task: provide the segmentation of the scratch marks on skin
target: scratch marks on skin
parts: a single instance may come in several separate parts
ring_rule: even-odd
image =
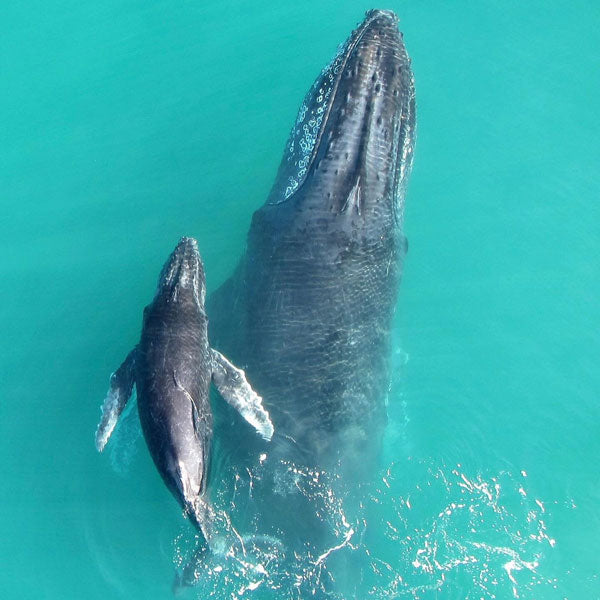
[[[361,215],[361,196],[360,175],[359,175],[354,185],[350,191],[346,200],[340,212],[345,212],[349,208],[355,207],[359,216]]]
[[[179,380],[178,382],[177,374],[175,370],[173,370],[173,379],[176,386],[178,390],[183,392],[195,408],[196,405],[192,396],[184,386],[180,384]]]
[[[386,277],[389,276],[391,266],[392,266],[393,259],[392,255],[390,255],[387,262],[386,269]]]

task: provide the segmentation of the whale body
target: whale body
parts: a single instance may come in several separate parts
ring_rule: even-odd
[[[195,239],[183,237],[162,269],[154,299],[145,309],[140,340],[116,372],[111,375],[109,391],[102,407],[102,417],[96,433],[96,446],[99,451],[103,450],[135,386],[139,416],[146,443],[158,471],[165,483],[199,531],[210,541],[213,510],[206,494],[213,433],[213,418],[209,395],[211,380],[226,401],[236,409],[267,441],[273,435],[273,427],[268,414],[262,406],[261,399],[250,386],[243,371],[235,367],[221,354],[210,347],[207,328],[208,321],[204,308],[206,289],[205,275]]]
[[[274,185],[264,205],[253,214],[245,252],[233,276],[208,299],[214,318],[211,322],[211,339],[244,366],[259,389],[278,433],[268,456],[316,467],[338,469],[355,477],[363,469],[367,476],[378,456],[386,420],[386,404],[390,381],[391,329],[407,242],[402,233],[405,191],[412,163],[416,123],[413,75],[396,16],[390,11],[372,10],[346,40],[331,63],[323,69],[304,99],[287,143]]]

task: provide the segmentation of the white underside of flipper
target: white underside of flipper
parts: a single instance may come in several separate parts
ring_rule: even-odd
[[[97,451],[102,452],[108,441],[117,423],[121,411],[120,407],[123,403],[118,390],[110,387],[101,409],[102,416],[96,431],[95,440]]]
[[[127,357],[118,370],[111,375],[109,390],[101,408],[102,414],[95,436],[96,449],[100,452],[104,449],[116,425],[119,418],[129,399],[132,394],[134,382],[134,370],[136,351],[135,347]]]
[[[234,407],[247,422],[252,425],[265,440],[270,441],[274,433],[274,429],[269,414],[263,406],[261,397],[252,388],[246,378],[244,371],[234,366],[229,360],[216,350],[211,349],[213,360],[213,381],[222,397],[233,407]]]

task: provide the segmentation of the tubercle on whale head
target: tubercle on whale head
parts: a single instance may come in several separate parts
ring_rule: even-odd
[[[190,237],[182,237],[162,269],[158,282],[155,299],[162,298],[172,302],[181,301],[193,298],[198,306],[203,310],[206,294],[206,281],[204,269],[198,249],[197,241]]]
[[[277,177],[266,204],[275,205],[301,199],[308,194],[320,195],[324,208],[335,214],[349,213],[366,215],[389,210],[397,222],[402,222],[404,189],[411,169],[416,127],[414,81],[409,59],[398,26],[398,19],[392,11],[371,10],[340,48],[331,63],[324,68],[305,98],[287,143]]]

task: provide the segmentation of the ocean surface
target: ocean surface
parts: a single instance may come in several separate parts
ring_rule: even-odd
[[[110,375],[138,339],[143,308],[151,298],[161,266],[181,235],[197,237],[212,291],[230,275],[243,251],[252,212],[266,199],[299,104],[317,74],[371,5],[360,0],[295,2],[105,0],[100,2],[3,0],[0,11],[0,595],[3,599],[166,599],[192,529],[157,474],[132,419],[124,423],[113,451],[97,454],[94,433]],[[355,598],[579,600],[600,599],[600,211],[599,206],[600,4],[592,0],[474,1],[388,1],[398,15],[417,81],[418,137],[404,220],[409,246],[398,303],[393,382],[382,472],[374,473],[364,515],[368,530],[368,578],[355,584]],[[255,567],[226,570],[185,595],[191,598],[298,598],[299,590],[277,586]]]

